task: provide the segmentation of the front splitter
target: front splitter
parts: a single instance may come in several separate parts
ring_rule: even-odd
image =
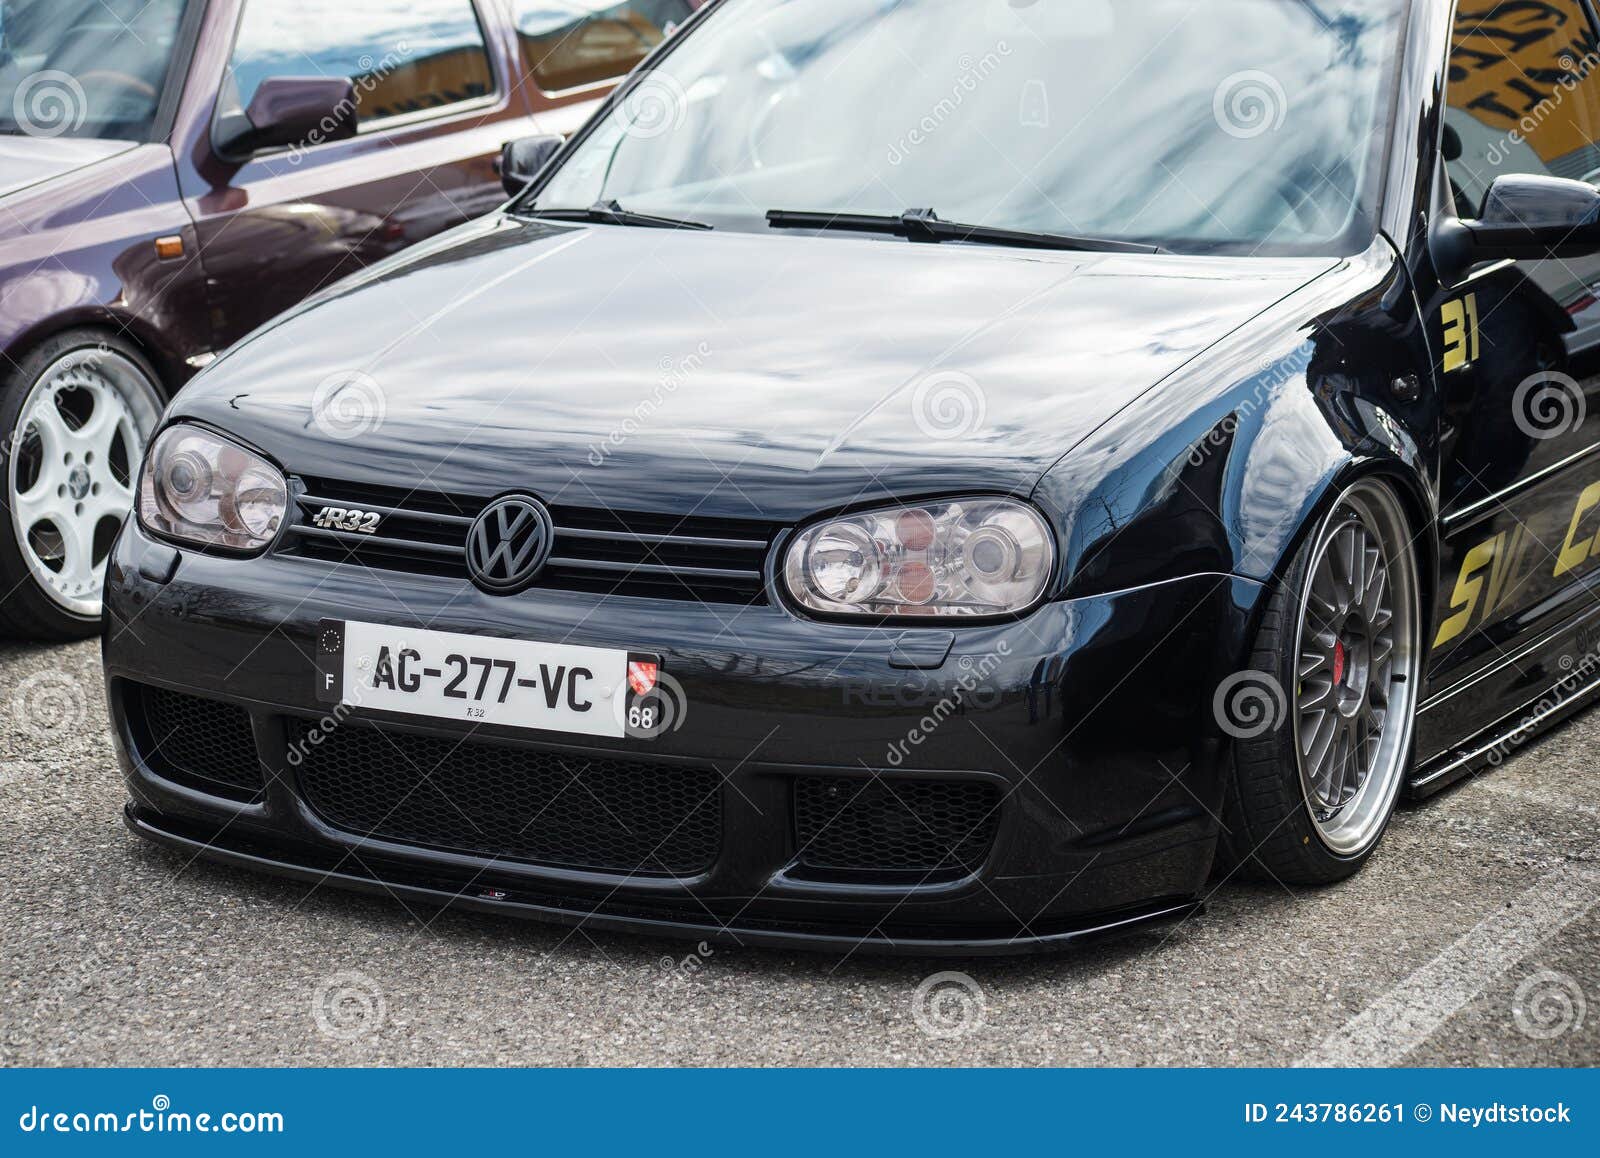
[[[386,877],[299,865],[221,843],[221,836],[208,840],[169,830],[128,804],[123,811],[126,825],[137,835],[197,857],[271,875],[432,906],[526,919],[588,930],[710,942],[725,945],[872,956],[983,957],[1057,952],[1188,919],[1204,911],[1204,902],[1192,900],[1165,901],[1058,930],[1020,936],[892,935],[873,927],[854,932],[816,926],[761,924],[736,919],[730,923],[649,917],[535,902],[511,895],[489,896],[491,890],[457,891]]]

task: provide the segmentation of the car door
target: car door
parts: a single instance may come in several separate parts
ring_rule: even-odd
[[[1516,647],[1600,603],[1584,583],[1600,566],[1600,307],[1600,256],[1556,260],[1483,263],[1424,302],[1436,354],[1435,377],[1442,404],[1441,575],[1432,640],[1435,688],[1513,657]],[[1446,101],[1443,161],[1435,198],[1438,213],[1476,218],[1489,185],[1497,176],[1520,173],[1594,180],[1600,162],[1600,39],[1590,6],[1583,0],[1536,0],[1508,5],[1463,0],[1456,12]]]
[[[532,131],[526,100],[515,81],[510,42],[499,11],[464,0],[254,0],[233,3],[228,26],[211,40],[198,78],[216,95],[196,104],[179,157],[180,179],[198,230],[210,291],[213,338],[218,351],[321,287],[374,261],[492,209],[505,198],[495,168],[502,143]],[[355,86],[357,129],[355,137],[264,151],[241,159],[221,155],[215,145],[217,119],[247,106],[263,79],[287,76],[349,77]]]

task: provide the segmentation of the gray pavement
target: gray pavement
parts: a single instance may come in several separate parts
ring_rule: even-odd
[[[1171,929],[1069,956],[955,963],[847,959],[722,948],[690,960],[686,943],[578,933],[468,914],[422,911],[193,862],[133,839],[118,819],[124,795],[105,728],[97,646],[0,645],[0,1065],[240,1065],[349,1064],[422,1065],[1272,1065],[1293,1063],[1439,1065],[1593,1065],[1600,1062],[1600,712],[1582,716],[1491,774],[1400,815],[1375,861],[1358,880],[1324,891],[1220,885],[1206,915]]]

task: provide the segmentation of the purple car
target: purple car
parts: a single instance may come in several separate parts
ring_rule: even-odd
[[[697,6],[694,0],[0,0],[0,502],[0,633],[55,639],[86,636],[98,628],[106,555],[133,498],[129,485],[165,401],[197,370],[269,318],[360,267],[493,208],[616,83]]]

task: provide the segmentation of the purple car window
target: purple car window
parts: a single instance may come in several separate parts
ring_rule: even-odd
[[[356,84],[357,108],[363,123],[479,99],[495,91],[484,35],[471,0],[413,0],[401,6],[385,0],[247,0],[230,65],[231,100],[246,108],[263,79],[280,76],[350,77]]]
[[[0,0],[0,133],[22,133],[32,136],[143,140],[150,134],[172,61],[186,0]]]

